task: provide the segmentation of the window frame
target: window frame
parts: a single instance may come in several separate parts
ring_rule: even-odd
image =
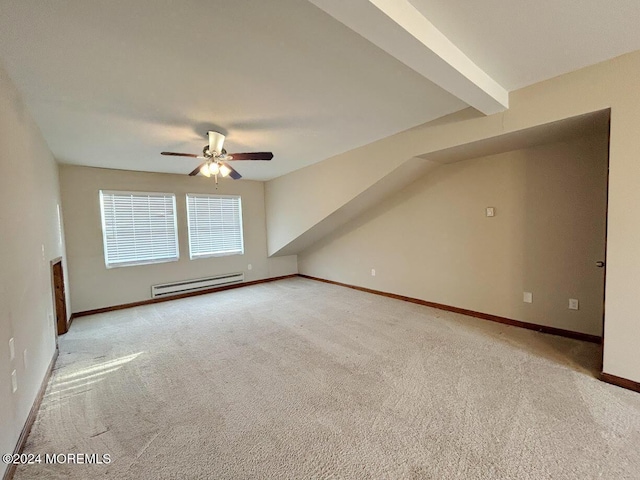
[[[134,191],[124,190],[111,190],[99,189],[99,201],[100,207],[104,262],[107,269],[136,266],[167,263],[179,261],[180,257],[180,250],[177,217],[176,193],[164,192]],[[176,256],[169,258],[162,258],[113,263],[109,264],[108,255],[107,234],[106,229],[103,194],[112,195],[125,195],[170,196],[172,200],[173,214],[173,225],[175,238],[176,252]]]
[[[243,220],[242,195],[227,195],[203,193],[185,193],[185,206],[187,214],[187,232],[188,236],[189,258],[191,260],[219,257],[224,257],[236,255],[244,255],[245,251],[244,240],[244,224]],[[191,215],[189,207],[189,197],[216,198],[232,198],[238,200],[239,208],[239,218],[240,234],[241,252],[225,252],[201,254],[194,255],[192,251],[192,246],[191,219]]]

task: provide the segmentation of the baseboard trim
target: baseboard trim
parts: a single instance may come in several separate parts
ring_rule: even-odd
[[[593,335],[553,327],[545,326],[498,316],[442,304],[377,290],[357,286],[302,274],[297,275],[301,277],[326,283],[332,284],[386,297],[452,312],[495,322],[545,333],[600,344],[602,341],[601,337]]]
[[[14,450],[13,454],[19,454],[23,451],[26,441],[34,423],[41,405],[49,380],[58,357],[59,351],[57,347],[45,374],[39,390],[20,435]],[[3,480],[11,480],[14,476],[17,465],[10,464],[8,467],[3,476]]]
[[[73,313],[70,320],[70,324],[75,318],[85,316],[125,309],[180,299],[207,294],[244,287],[291,278],[296,277],[297,273],[288,275],[245,282],[202,290],[194,292],[190,292],[174,295],[158,298],[123,304],[106,307],[84,311]]]
[[[603,372],[600,375],[600,380],[613,385],[640,393],[640,382],[637,382],[627,379],[610,374]]]

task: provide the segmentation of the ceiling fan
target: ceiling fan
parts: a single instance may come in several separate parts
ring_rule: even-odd
[[[212,131],[207,132],[209,141],[208,145],[205,145],[201,155],[171,152],[161,152],[162,155],[176,156],[197,158],[205,161],[188,174],[194,176],[200,173],[207,177],[214,176],[217,185],[218,175],[225,177],[229,176],[236,180],[243,177],[227,163],[228,161],[251,160],[270,161],[273,157],[273,152],[267,152],[235,153],[229,155],[223,147],[225,136],[218,132]]]

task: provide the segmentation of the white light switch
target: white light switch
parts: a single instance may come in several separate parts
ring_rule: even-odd
[[[376,276],[376,271],[375,269],[371,269],[371,276]]]
[[[523,302],[528,303],[532,303],[532,293],[530,292],[523,292]]]
[[[489,217],[494,217],[495,215],[495,208],[493,207],[487,207],[486,210],[486,216]]]
[[[248,270],[252,270],[252,264],[248,264]]]
[[[578,310],[579,308],[579,303],[578,299],[569,299],[569,309],[574,310]]]
[[[15,349],[14,338],[10,338],[9,341],[9,346],[10,360],[13,361],[15,357]]]

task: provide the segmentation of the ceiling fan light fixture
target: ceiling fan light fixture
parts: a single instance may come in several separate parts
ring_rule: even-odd
[[[227,166],[223,164],[224,165],[220,165],[219,170],[220,174],[222,177],[226,177],[231,173],[231,169]]]
[[[206,177],[210,177],[211,175],[210,168],[208,163],[205,163],[200,169],[200,173],[201,173]]]
[[[213,153],[214,151],[217,156],[221,154],[223,150],[223,145],[225,140],[225,136],[218,132],[212,131],[208,131],[209,145],[209,151]]]
[[[215,163],[211,163],[208,168],[210,175],[218,175],[220,172],[220,168],[219,164],[214,162]]]

